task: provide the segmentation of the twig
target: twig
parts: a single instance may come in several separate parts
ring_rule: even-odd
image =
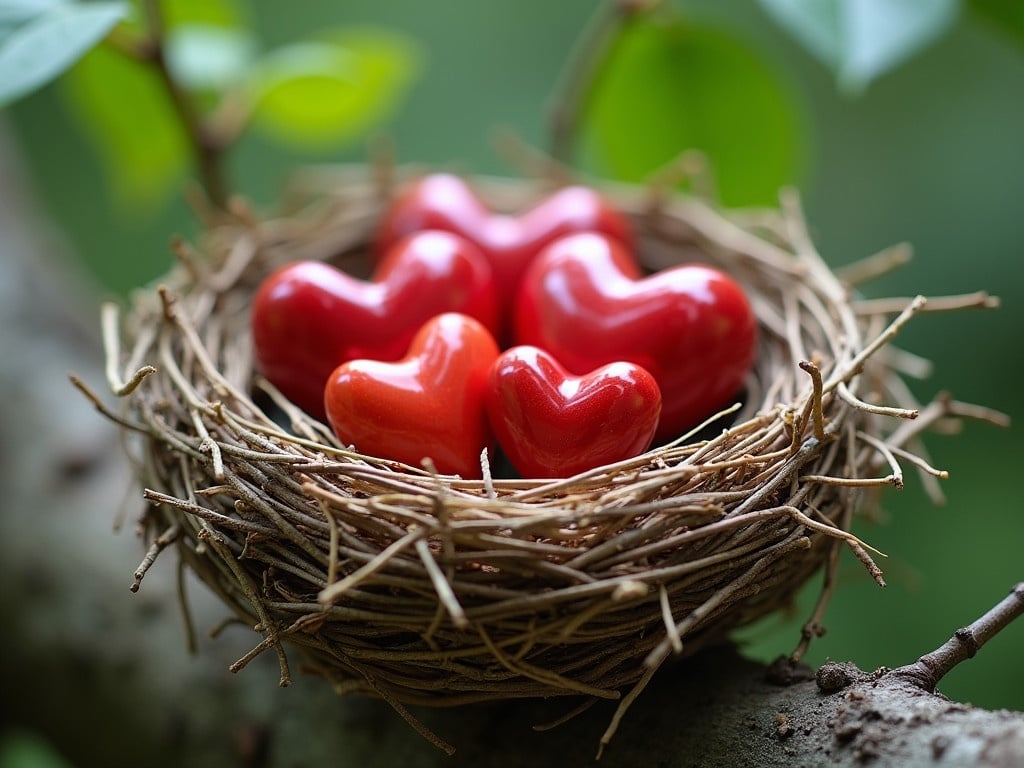
[[[1000,298],[983,291],[968,294],[934,297],[928,299],[927,305],[921,307],[919,311],[936,312],[958,311],[975,308],[982,309],[995,309],[1000,307]],[[853,310],[859,315],[894,314],[902,311],[914,299],[908,298],[888,297],[883,299],[861,300],[852,303]]]
[[[156,368],[150,365],[146,365],[138,369],[127,382],[122,381],[117,370],[117,365],[120,358],[120,339],[118,327],[118,319],[119,311],[117,305],[111,302],[105,302],[101,308],[101,320],[102,336],[105,350],[106,366],[106,376],[110,389],[115,396],[122,397],[131,394],[146,377],[156,372]]]
[[[175,524],[153,541],[143,560],[133,575],[135,579],[129,590],[134,593],[139,591],[142,580],[161,552],[167,547],[178,540],[182,532],[180,524]]]
[[[659,0],[607,0],[590,19],[581,34],[555,90],[553,104],[549,114],[550,153],[557,162],[571,167],[571,152],[577,126],[603,70],[610,59],[609,52],[632,20],[656,5]]]
[[[858,398],[852,393],[845,382],[840,382],[836,390],[839,397],[850,405],[866,412],[874,414],[906,419],[916,419],[920,414],[919,410],[877,405],[869,403]]]
[[[858,285],[889,273],[906,264],[912,259],[913,252],[912,247],[909,243],[898,243],[872,255],[837,269],[836,273],[838,278],[851,285]]]
[[[159,0],[145,0],[143,6],[150,39],[148,45],[131,50],[120,45],[119,50],[149,61],[154,65],[158,76],[164,87],[191,143],[201,181],[210,201],[219,208],[225,209],[228,201],[227,186],[224,179],[221,158],[225,143],[205,123],[194,102],[175,79],[168,65],[165,47],[165,23]]]
[[[1024,613],[1024,581],[1014,586],[1008,596],[972,624],[957,630],[949,640],[937,649],[919,658],[915,663],[892,670],[891,675],[905,678],[924,691],[933,692],[944,676],[962,662],[974,656],[980,648],[1013,621]]]
[[[453,589],[430,552],[426,539],[421,538],[415,542],[415,548],[420,558],[440,600],[448,612],[455,626],[460,629],[464,629],[469,626],[469,622],[462,607],[458,601]]]
[[[814,436],[817,440],[821,441],[825,439],[823,410],[822,405],[822,379],[820,370],[817,365],[809,361],[802,361],[797,365],[811,376],[813,389],[811,398],[809,402],[813,426]]]

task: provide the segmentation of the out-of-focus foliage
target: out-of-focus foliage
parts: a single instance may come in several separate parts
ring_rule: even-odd
[[[372,28],[342,29],[259,55],[257,39],[248,25],[247,16],[232,0],[167,0],[158,6],[164,27],[167,68],[188,99],[193,99],[209,132],[231,131],[219,138],[230,144],[250,121],[276,139],[306,150],[340,146],[361,136],[393,111],[406,87],[414,79],[419,63],[414,43],[399,33]],[[75,2],[56,0],[5,0],[0,6],[0,106],[48,83],[77,62],[66,79],[69,102],[82,131],[91,139],[106,168],[106,175],[119,201],[137,209],[160,204],[179,189],[191,167],[189,147],[179,114],[146,52],[150,42],[147,12],[141,3]],[[96,48],[113,29],[117,37]]]
[[[1014,38],[1018,44],[1024,45],[1024,3],[1019,0],[970,0],[969,6],[972,11],[995,25]]]
[[[66,79],[65,86],[76,120],[99,154],[105,168],[107,181],[120,202],[130,208],[143,208],[160,203],[174,190],[179,189],[189,167],[189,150],[186,137],[155,71],[141,66],[117,51],[101,47],[88,53],[72,70]]]
[[[19,0],[0,4],[0,106],[43,86],[61,74],[106,35],[127,13],[127,4],[119,2],[67,4],[55,0],[51,2]]]
[[[959,0],[802,0],[760,0],[763,7],[808,50],[832,70],[841,89],[854,93],[862,91],[871,81],[904,61],[948,30],[955,20],[959,5]]]
[[[254,124],[280,140],[302,149],[321,150],[351,141],[392,112],[418,69],[418,55],[415,46],[405,37],[382,29],[362,28],[335,31],[315,41],[293,44],[272,52],[257,64],[249,85],[252,94]]]
[[[0,768],[70,768],[69,763],[44,739],[31,732],[18,730],[13,730],[0,733]]]
[[[749,44],[717,29],[688,23],[672,18],[641,18],[629,24],[608,56],[584,116],[584,139],[599,174],[636,182],[645,179],[686,150],[700,150],[711,163],[722,200],[729,205],[769,204],[776,200],[779,187],[796,181],[802,161],[804,126],[800,109],[789,87],[776,70]]]

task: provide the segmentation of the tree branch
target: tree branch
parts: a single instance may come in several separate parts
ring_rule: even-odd
[[[889,674],[905,678],[924,691],[934,692],[941,679],[959,664],[975,655],[979,649],[1014,620],[1024,614],[1024,581],[1014,586],[1009,595],[989,611],[969,626],[958,629],[948,641],[932,652],[922,656],[915,663],[892,670]]]
[[[149,38],[145,41],[131,41],[115,35],[108,40],[117,49],[135,58],[152,64],[169,98],[190,143],[202,185],[212,204],[222,210],[227,207],[228,189],[223,173],[222,160],[225,146],[221,136],[206,123],[190,96],[175,79],[168,65],[165,46],[166,30],[159,0],[145,0],[143,6]]]
[[[549,116],[549,137],[551,158],[570,168],[572,147],[579,121],[589,102],[595,84],[608,60],[608,54],[630,21],[657,5],[660,0],[604,0],[584,28],[554,90]]]

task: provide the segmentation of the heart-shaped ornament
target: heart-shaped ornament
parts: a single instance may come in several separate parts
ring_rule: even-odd
[[[594,190],[583,186],[571,186],[560,189],[517,216],[496,214],[484,205],[469,186],[457,176],[440,173],[425,176],[412,184],[388,208],[377,231],[377,247],[385,250],[397,239],[422,229],[438,229],[454,232],[474,242],[487,257],[493,268],[502,306],[510,312],[522,276],[529,264],[543,248],[564,235],[587,231],[601,232],[632,247],[632,235],[629,221]]]
[[[446,313],[429,320],[414,337],[407,356],[396,363],[362,359],[346,362],[332,372],[323,393],[328,422],[342,443],[355,446],[360,452],[418,467],[429,456],[439,472],[477,479],[481,476],[480,454],[492,441],[484,403],[489,371],[499,351],[491,333],[475,319],[456,313]]]
[[[573,376],[550,354],[533,346],[519,346],[502,353],[492,366],[486,400],[487,414],[499,444],[515,468],[525,477],[567,477],[603,465],[634,457],[648,448],[658,423],[661,406],[661,394],[653,377],[639,366],[625,362],[610,363],[582,376]]]
[[[472,243],[450,232],[430,231],[417,233],[395,242],[369,282],[359,280],[323,262],[306,261],[287,265],[266,278],[257,293],[252,307],[252,330],[257,367],[287,397],[313,416],[324,419],[324,386],[333,369],[347,360],[363,358],[394,361],[405,355],[412,337],[429,318],[451,310],[474,317],[495,332],[498,315],[494,277],[483,255]]]
[[[661,389],[662,413],[654,441],[661,442],[674,438],[728,404],[739,394],[756,353],[757,323],[746,294],[736,282],[722,272],[706,266],[688,265],[670,268],[641,279],[630,254],[620,243],[598,234],[580,234],[564,238],[551,245],[534,261],[524,278],[518,298],[515,319],[515,343],[540,347],[552,353],[568,370],[578,375],[615,361],[633,362],[651,373]]]

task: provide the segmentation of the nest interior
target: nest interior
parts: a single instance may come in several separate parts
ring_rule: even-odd
[[[337,172],[311,207],[296,215],[264,219],[238,212],[211,225],[197,250],[178,243],[179,263],[157,289],[140,291],[123,317],[114,305],[103,307],[109,385],[122,400],[119,412],[94,403],[120,424],[149,504],[142,520],[149,551],[136,574],[136,588],[157,555],[169,546],[261,639],[232,669],[271,648],[279,653],[282,685],[291,679],[284,643],[302,650],[307,666],[331,681],[339,691],[362,691],[384,698],[410,719],[406,705],[448,706],[484,700],[568,695],[620,700],[619,715],[666,659],[723,639],[730,630],[785,605],[813,572],[848,546],[880,584],[882,575],[850,527],[860,494],[902,483],[901,463],[910,462],[931,482],[940,474],[919,457],[921,430],[957,411],[949,398],[920,408],[901,378],[921,371],[918,359],[888,344],[908,318],[925,307],[924,299],[858,300],[853,285],[900,260],[895,252],[864,261],[839,278],[815,251],[794,198],[775,211],[724,212],[704,201],[635,186],[604,189],[633,221],[641,260],[650,270],[694,260],[723,268],[746,288],[760,323],[759,358],[741,402],[692,434],[631,460],[562,480],[458,479],[356,453],[284,399],[254,371],[248,324],[250,299],[263,276],[288,261],[319,258],[365,274],[369,239],[392,189],[364,168]],[[473,182],[496,208],[516,209],[545,191],[541,184],[517,180],[477,179]],[[817,631],[830,580],[825,589],[796,654]]]

